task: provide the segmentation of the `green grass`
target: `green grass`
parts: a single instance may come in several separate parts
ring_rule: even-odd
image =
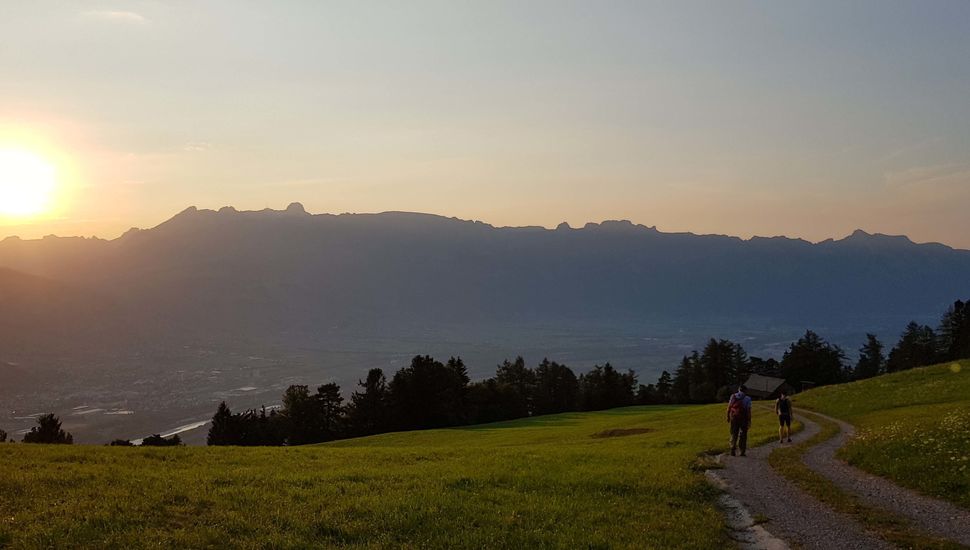
[[[143,547],[298,548],[343,545],[370,548],[709,548],[727,544],[723,519],[715,506],[716,493],[699,472],[699,454],[724,449],[728,435],[722,405],[700,407],[639,407],[592,413],[565,414],[468,428],[391,434],[302,448],[183,448],[165,449],[0,445],[0,545],[13,548],[82,547],[115,548]],[[768,412],[758,411],[751,436],[752,444],[774,438],[776,425]],[[591,437],[601,431],[647,427],[650,432],[619,437]]]
[[[822,412],[851,423],[857,427],[857,437],[840,452],[840,456],[853,465],[924,493],[948,500],[970,509],[970,361],[962,361],[896,373],[850,384],[816,389],[795,397],[797,405]]]

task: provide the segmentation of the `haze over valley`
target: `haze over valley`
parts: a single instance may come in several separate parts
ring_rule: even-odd
[[[779,358],[788,344],[810,327],[844,348],[851,359],[868,331],[892,342],[910,319],[932,324],[970,279],[970,252],[936,244],[915,244],[907,238],[857,232],[845,238],[814,243],[784,237],[743,239],[725,236],[670,233],[624,221],[607,221],[578,228],[504,227],[416,213],[311,215],[296,203],[282,211],[186,210],[156,228],[129,231],[117,239],[47,237],[33,241],[11,237],[0,242],[0,395],[2,424],[23,431],[38,413],[57,410],[78,441],[94,443],[177,431],[204,422],[222,399],[236,409],[276,404],[287,385],[335,381],[349,393],[370,367],[394,371],[418,354],[463,357],[473,379],[486,378],[501,360],[521,355],[532,365],[547,357],[581,370],[609,361],[618,368],[635,370],[646,383],[711,337],[737,340],[754,356]],[[188,442],[201,443],[204,429],[184,433]]]

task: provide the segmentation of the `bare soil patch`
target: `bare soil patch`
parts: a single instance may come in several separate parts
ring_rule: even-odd
[[[649,428],[626,428],[622,429],[615,429],[605,430],[594,434],[590,437],[597,438],[601,438],[618,437],[629,436],[653,432],[656,430]]]

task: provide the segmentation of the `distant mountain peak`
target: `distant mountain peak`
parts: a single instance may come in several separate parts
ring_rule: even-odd
[[[293,202],[286,207],[286,212],[290,214],[303,215],[307,215],[308,214],[304,207],[302,203],[298,202]]]
[[[606,229],[617,231],[635,230],[637,227],[631,221],[627,220],[605,220],[599,224],[601,228]]]
[[[790,244],[807,245],[811,246],[813,243],[801,238],[794,238],[781,235],[775,236],[759,236],[755,235],[748,239],[748,242],[755,243],[771,243],[785,245]]]
[[[648,227],[640,224],[635,224],[628,220],[605,220],[599,223],[592,222],[586,223],[583,227],[584,230],[596,230],[614,233],[625,233],[642,232],[657,233],[658,231],[655,226]]]
[[[889,235],[878,233],[869,233],[861,229],[856,229],[852,234],[837,242],[849,244],[882,245],[913,245],[915,244],[909,237],[901,235]]]

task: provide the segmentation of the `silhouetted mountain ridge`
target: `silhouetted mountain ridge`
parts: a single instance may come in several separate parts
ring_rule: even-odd
[[[216,211],[191,207],[150,230],[132,230],[115,240],[50,238],[33,241],[9,239],[0,242],[0,266],[85,288],[121,303],[126,318],[147,318],[149,330],[208,331],[237,334],[312,333],[326,326],[393,331],[396,324],[439,326],[451,323],[564,322],[597,323],[603,321],[748,317],[839,323],[847,317],[914,316],[935,312],[966,291],[970,275],[970,253],[938,244],[917,244],[906,238],[857,231],[845,238],[817,243],[783,237],[757,237],[747,240],[731,236],[665,232],[625,220],[590,223],[581,228],[504,227],[436,215],[404,212],[372,214],[310,214],[297,202],[282,210],[239,211],[229,206]]]

